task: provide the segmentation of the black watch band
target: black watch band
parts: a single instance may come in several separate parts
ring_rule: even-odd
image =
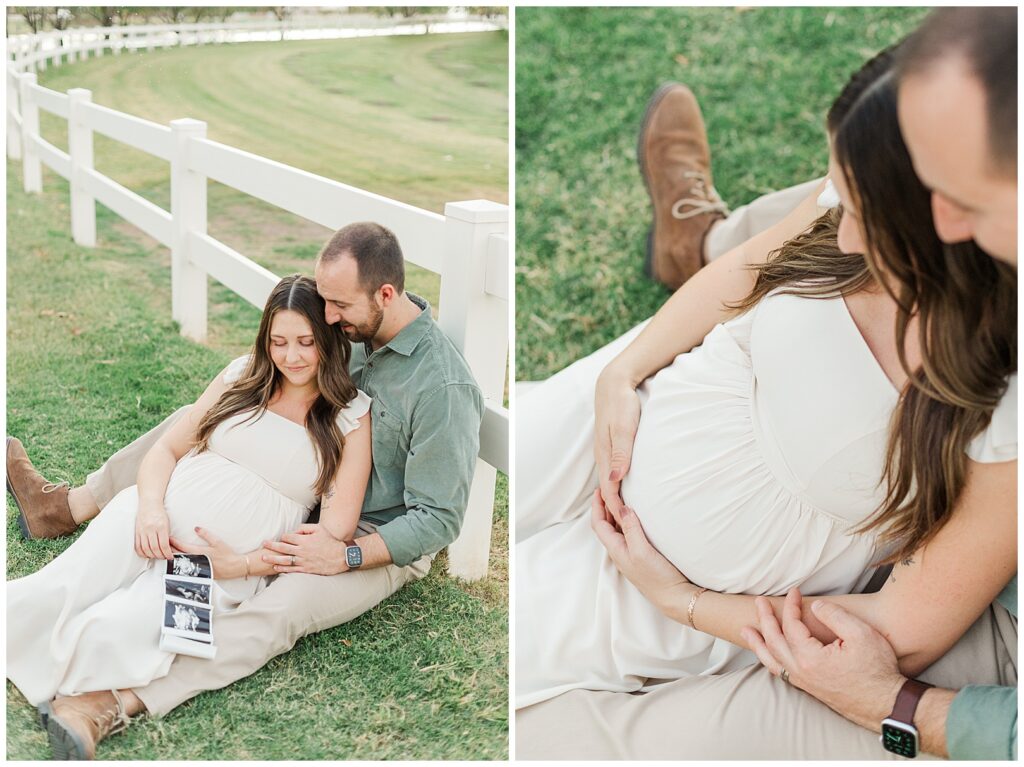
[[[915,713],[922,696],[932,685],[912,679],[907,679],[901,688],[897,696],[892,713],[881,724],[881,742],[885,750],[909,758],[915,758],[919,752],[920,742],[919,732],[913,722]]]

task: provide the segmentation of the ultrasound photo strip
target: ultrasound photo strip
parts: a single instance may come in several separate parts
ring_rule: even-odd
[[[164,578],[164,606],[160,645],[164,651],[212,659],[217,652],[213,642],[213,612],[212,601],[213,571],[208,557],[200,555],[175,554],[172,560],[167,562]]]

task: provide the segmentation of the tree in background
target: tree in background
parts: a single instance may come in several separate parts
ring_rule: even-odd
[[[12,7],[12,10],[22,17],[30,27],[33,34],[37,33],[44,24],[49,9],[42,7],[22,7]]]
[[[89,17],[95,20],[99,26],[104,27],[113,26],[115,23],[117,7],[91,6],[87,6],[80,9]]]

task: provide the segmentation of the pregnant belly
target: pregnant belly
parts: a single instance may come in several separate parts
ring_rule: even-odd
[[[691,354],[678,358],[675,363],[649,382],[640,395],[645,399],[629,472],[622,486],[623,501],[635,509],[652,544],[693,582],[717,590],[738,593],[778,594],[810,580],[817,593],[848,589],[871,560],[871,542],[846,534],[846,526],[792,494],[774,476],[763,460],[752,422],[750,396],[750,371],[723,365],[712,366]]]
[[[198,526],[210,531],[239,553],[256,550],[266,539],[277,539],[303,522],[308,511],[305,507],[281,494],[249,470],[211,451],[196,455],[189,455],[179,461],[168,484],[165,501],[173,536],[186,543],[205,544],[193,529]]]

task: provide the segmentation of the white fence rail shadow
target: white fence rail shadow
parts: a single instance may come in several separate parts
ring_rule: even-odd
[[[207,180],[214,180],[333,230],[362,219],[378,221],[396,233],[408,261],[441,275],[439,324],[466,358],[483,392],[486,405],[479,458],[461,535],[449,548],[449,571],[456,576],[474,580],[487,574],[496,472],[509,470],[509,412],[502,406],[508,353],[509,277],[508,206],[484,200],[449,202],[440,215],[209,140],[204,122],[181,118],[164,126],[92,103],[90,91],[78,88],[62,93],[39,86],[34,69],[50,55],[41,46],[7,64],[7,157],[22,160],[24,191],[41,193],[43,165],[69,181],[72,238],[80,246],[95,247],[97,200],[171,251],[172,315],[186,337],[203,342],[207,333],[207,276],[212,277],[260,309],[280,278],[207,233]],[[171,211],[167,211],[93,169],[93,135],[98,133],[170,163]],[[40,136],[39,110],[67,120],[67,154]]]

